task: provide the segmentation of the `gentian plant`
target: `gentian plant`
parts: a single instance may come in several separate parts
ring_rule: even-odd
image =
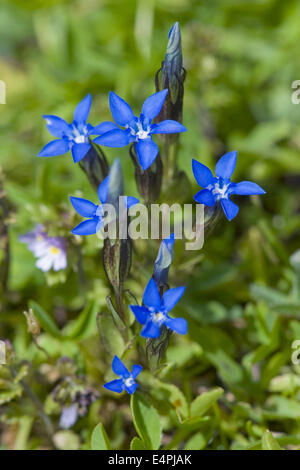
[[[109,147],[123,147],[131,143],[134,143],[139,162],[143,170],[147,170],[152,164],[158,155],[159,149],[157,145],[152,139],[152,135],[157,134],[165,134],[180,133],[187,130],[182,124],[176,121],[168,119],[157,124],[152,122],[160,112],[169,91],[166,89],[152,95],[145,100],[139,118],[135,116],[129,104],[120,97],[114,92],[109,92],[109,101],[111,113],[115,123],[109,122],[105,122],[100,125],[102,136],[95,138],[95,143]],[[120,129],[120,126],[126,129]]]
[[[124,389],[130,394],[134,393],[138,386],[135,380],[142,370],[142,366],[138,365],[133,365],[131,374],[128,370],[122,361],[116,356],[115,356],[112,363],[112,370],[116,375],[120,376],[120,378],[109,382],[103,385],[108,390],[118,393],[122,393]]]
[[[77,163],[83,159],[91,148],[91,135],[99,135],[101,132],[101,126],[93,126],[87,122],[90,111],[92,100],[91,95],[89,94],[75,107],[73,118],[73,122],[69,124],[63,119],[57,116],[51,115],[44,115],[43,117],[45,120],[48,131],[57,139],[50,142],[40,151],[39,156],[42,157],[49,157],[58,156],[66,153],[71,149],[74,163]]]
[[[185,287],[179,287],[167,290],[161,299],[158,288],[153,278],[151,278],[146,287],[143,296],[143,306],[129,305],[138,322],[144,326],[140,334],[144,337],[149,338],[158,338],[160,335],[160,330],[163,325],[175,332],[181,334],[187,334],[187,323],[185,319],[181,318],[171,318],[168,313],[173,309],[182,296],[185,290]]]
[[[62,438],[56,428],[68,430],[92,409],[87,422],[106,416],[108,421],[118,407],[110,394],[101,388],[98,395],[94,385],[86,384],[82,364],[88,359],[89,369],[98,390],[100,380],[106,390],[118,393],[125,391],[131,395],[131,412],[139,437],[131,440],[131,449],[159,448],[161,444],[161,423],[154,406],[148,404],[148,398],[163,409],[167,401],[169,414],[163,424],[168,433],[175,422],[179,432],[170,437],[166,435],[167,449],[182,446],[183,439],[189,438],[197,424],[197,438],[190,446],[203,446],[204,430],[209,429],[208,442],[214,439],[213,421],[219,421],[217,402],[221,387],[209,392],[210,396],[191,398],[202,386],[206,388],[209,374],[215,375],[218,382],[227,385],[233,375],[241,404],[247,387],[241,386],[243,374],[233,360],[217,348],[219,339],[230,349],[232,344],[218,325],[215,330],[211,325],[226,317],[227,306],[222,309],[217,301],[203,301],[206,311],[217,310],[216,316],[207,320],[208,325],[198,325],[202,307],[184,303],[199,287],[198,278],[193,290],[188,274],[201,262],[204,255],[188,257],[177,252],[177,234],[159,235],[152,241],[143,239],[140,246],[129,230],[132,215],[129,209],[140,201],[134,196],[124,196],[124,188],[130,169],[126,168],[125,179],[119,158],[106,158],[101,147],[128,147],[134,166],[137,188],[146,209],[157,199],[163,202],[179,198],[182,192],[184,200],[193,204],[192,210],[200,207],[192,201],[188,176],[179,168],[180,134],[188,130],[182,123],[185,70],[183,64],[179,23],[175,23],[169,34],[167,52],[155,79],[155,92],[144,101],[139,117],[135,116],[129,104],[114,92],[109,92],[109,105],[114,122],[105,121],[95,127],[87,122],[91,106],[90,93],[76,106],[72,124],[55,115],[45,115],[47,129],[56,139],[47,144],[38,155],[42,157],[61,155],[71,150],[73,159],[85,172],[100,202],[77,196],[89,192],[76,182],[77,195],[69,196],[72,207],[84,220],[74,227],[76,214],[64,202],[59,219],[47,206],[47,198],[41,205],[41,213],[50,219],[19,238],[37,258],[36,266],[44,271],[58,271],[67,268],[67,246],[69,271],[72,276],[69,303],[62,302],[62,292],[56,289],[52,307],[56,318],[48,317],[43,308],[31,301],[26,316],[28,329],[38,350],[49,362],[39,369],[39,387],[43,386],[42,374],[46,375],[52,391],[44,408],[36,399],[35,392],[29,391],[23,379],[28,373],[27,369],[16,373],[14,366],[9,369],[16,391],[13,400],[22,395],[22,387],[37,409],[36,414],[43,420],[49,441],[55,448]],[[214,175],[207,166],[190,158],[186,150],[185,157],[201,190],[193,196],[196,202],[212,209],[210,222],[217,219],[214,209],[221,207],[230,222],[240,210],[230,198],[235,195],[261,195],[266,192],[257,184],[249,181],[233,182],[231,178],[236,166],[237,152],[226,153],[217,162]],[[125,207],[125,224],[116,224],[115,234],[110,233],[98,243],[96,237],[86,238],[106,228],[106,210],[110,204],[115,210],[114,221],[120,223],[123,215],[119,205],[122,200]],[[265,323],[262,337],[268,345],[276,342],[268,326],[275,323],[275,339],[277,335],[277,317],[266,318],[269,312],[262,307],[261,317]],[[93,447],[110,448],[109,439],[102,425],[96,427],[92,437]],[[76,357],[78,365],[68,360],[52,360],[47,349],[53,343],[58,353],[66,351]],[[206,373],[202,383],[190,380],[189,369]],[[179,367],[186,368],[185,373],[172,384],[165,383]],[[19,437],[30,433],[31,417],[20,428]],[[178,316],[173,311],[187,289],[181,304],[186,319]],[[170,340],[179,345],[180,353],[167,350]],[[53,341],[43,337],[37,341],[41,328],[54,337]],[[253,415],[258,422],[253,435],[260,435],[262,418]],[[215,420],[201,416],[212,406]],[[189,337],[196,337],[199,344],[189,350]],[[122,361],[137,362],[136,357],[142,365],[135,364],[130,371]],[[94,403],[99,397],[102,401],[98,414],[94,412]],[[211,344],[207,339],[211,331],[217,332]],[[250,376],[246,385],[252,390],[255,384]],[[174,260],[182,260],[179,270],[175,271]],[[152,138],[160,134],[160,148]],[[227,396],[225,415],[232,403]],[[113,373],[119,377],[111,381],[110,363]],[[211,362],[216,368],[216,374],[211,374]],[[172,359],[166,368],[164,360],[169,360],[169,352]],[[171,231],[176,232],[176,216]],[[49,417],[52,413],[57,417],[52,423]],[[197,222],[191,210],[192,225]],[[25,349],[23,338],[18,349]],[[247,363],[251,372],[252,356]],[[252,318],[251,305],[247,316]],[[72,437],[72,431],[62,437]],[[229,429],[224,426],[220,435]],[[64,236],[49,236],[53,233]],[[7,213],[1,218],[7,220]],[[100,365],[95,366],[98,357]]]
[[[99,186],[98,191],[98,197],[101,203],[97,205],[90,201],[89,200],[77,197],[69,197],[72,205],[79,215],[80,215],[89,219],[82,222],[71,231],[75,235],[89,235],[97,233],[104,225],[104,213],[102,205],[106,203],[109,195],[109,186],[110,178],[108,175]],[[125,196],[124,201],[128,209],[135,204],[139,203],[138,199],[130,196],[129,197]]]
[[[221,204],[223,210],[228,220],[230,221],[237,215],[239,208],[235,203],[230,200],[230,195],[261,195],[266,193],[256,182],[244,181],[237,183],[231,182],[231,177],[236,167],[237,155],[236,150],[223,155],[216,164],[215,171],[216,176],[213,175],[210,169],[198,161],[193,159],[192,162],[193,173],[197,182],[203,189],[194,195],[194,198],[197,202],[211,207],[217,204]]]

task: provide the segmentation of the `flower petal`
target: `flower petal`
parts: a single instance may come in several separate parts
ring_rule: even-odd
[[[133,384],[129,386],[125,384],[124,385],[126,391],[131,395],[134,393],[138,386],[138,384],[137,383],[133,383]]]
[[[58,271],[67,267],[67,258],[65,252],[61,252],[60,255],[55,257],[53,264],[53,269],[54,271]]]
[[[104,387],[105,388],[109,390],[117,393],[121,393],[124,389],[123,379],[117,379],[112,381],[111,381],[103,385]]]
[[[140,334],[142,337],[151,338],[156,338],[160,336],[160,328],[157,323],[151,322],[153,321],[148,321],[146,325],[143,328]]]
[[[213,184],[215,179],[210,169],[206,166],[194,159],[192,159],[192,168],[194,176],[199,186],[206,188],[209,184]]]
[[[98,197],[101,203],[104,204],[105,204],[107,199],[109,187],[109,175],[106,177],[105,177],[101,184],[99,186],[97,191]]]
[[[66,140],[62,139],[58,139],[50,142],[46,145],[44,147],[39,153],[38,156],[41,157],[49,157],[58,156],[66,153],[69,151],[70,145]]]
[[[143,296],[143,303],[148,307],[153,307],[158,310],[160,308],[161,304],[161,300],[158,288],[152,276],[146,287]]]
[[[157,156],[159,151],[159,149],[156,143],[150,138],[151,139],[143,140],[139,140],[136,144],[136,150],[139,162],[143,170],[145,170],[150,167],[153,162]]]
[[[94,217],[93,219],[89,219],[85,221],[82,222],[71,231],[72,234],[79,235],[91,235],[97,233],[103,224],[103,222],[99,220],[99,217]]]
[[[90,111],[92,99],[90,94],[88,94],[84,99],[79,102],[74,111],[73,118],[77,123],[85,123],[88,117]]]
[[[236,216],[239,210],[239,207],[229,199],[221,199],[221,204],[226,217],[230,221]]]
[[[229,189],[230,194],[245,195],[256,195],[265,194],[265,191],[257,184],[253,182],[247,181],[243,181],[235,184],[231,187]]]
[[[162,107],[167,95],[168,91],[168,89],[164,89],[164,90],[158,92],[152,95],[146,99],[143,105],[142,110],[142,114],[151,121],[158,115],[161,110]]]
[[[138,203],[139,203],[139,200],[137,198],[130,196],[124,196],[125,200],[126,207],[129,209],[129,208]]]
[[[120,148],[118,147],[123,147],[129,144],[130,142],[130,133],[127,131],[122,130],[118,128],[105,133],[100,136],[95,138],[94,141],[97,144],[109,147]]]
[[[109,103],[112,116],[114,120],[117,124],[121,126],[125,126],[127,124],[133,119],[134,115],[131,108],[126,101],[113,92],[111,91],[109,94]]]
[[[188,130],[180,123],[176,121],[172,120],[165,120],[157,124],[152,125],[151,128],[151,134],[160,134],[177,133],[184,132]]]
[[[52,266],[53,262],[53,257],[48,253],[46,253],[38,259],[36,263],[36,266],[44,272],[46,272],[50,270]]]
[[[95,204],[88,200],[82,198],[74,197],[70,196],[70,201],[73,207],[78,213],[80,215],[83,217],[92,218],[95,214],[97,207]]]
[[[132,369],[132,373],[131,374],[134,379],[139,375],[143,368],[141,365],[133,365]]]
[[[74,425],[77,420],[78,414],[78,410],[77,403],[62,408],[62,412],[60,417],[59,426],[60,428],[64,429],[68,429]]]
[[[213,206],[215,203],[215,199],[213,195],[210,190],[204,189],[194,195],[194,200],[198,202],[207,206]]]
[[[225,154],[220,158],[216,165],[215,169],[215,173],[217,177],[226,178],[230,178],[232,175],[235,169],[237,157],[237,151],[233,151]]]
[[[188,325],[186,320],[183,318],[168,318],[165,322],[165,324],[168,328],[177,333],[182,334],[186,334],[188,329]]]
[[[130,374],[128,370],[121,360],[115,355],[112,362],[112,369],[115,374],[120,376],[124,378],[126,378],[130,377]]]
[[[141,306],[135,305],[131,305],[129,306],[133,313],[136,319],[140,324],[144,325],[147,321],[149,316],[149,312],[148,308]]]
[[[84,158],[90,149],[91,148],[91,144],[87,143],[81,143],[79,144],[75,143],[72,147],[72,154],[74,163],[77,163]]]
[[[61,138],[65,135],[68,135],[70,132],[70,128],[68,123],[63,119],[57,116],[51,115],[43,115],[44,120],[45,118],[47,128],[50,133],[54,136],[60,138]]]
[[[180,286],[182,287],[173,288],[166,291],[163,296],[163,305],[168,312],[172,310],[182,296],[186,288],[185,286]]]
[[[112,130],[119,129],[119,128],[115,123],[108,121],[106,121],[94,127],[89,131],[89,135],[101,135]]]

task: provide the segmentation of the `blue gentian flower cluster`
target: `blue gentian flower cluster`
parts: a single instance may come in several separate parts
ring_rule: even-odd
[[[142,366],[138,365],[133,365],[131,374],[121,360],[115,355],[112,364],[112,371],[121,378],[116,379],[105,384],[104,383],[104,387],[109,390],[114,392],[121,393],[125,389],[129,394],[133,394],[138,386],[135,380],[142,370]]]
[[[180,133],[188,130],[180,123],[173,120],[166,120],[156,124],[151,122],[159,113],[165,100],[168,89],[156,93],[147,98],[143,105],[141,114],[139,118],[135,116],[129,104],[113,92],[109,92],[109,101],[111,113],[115,122],[104,122],[94,127],[87,122],[91,106],[91,95],[89,94],[76,106],[72,123],[68,124],[65,120],[57,116],[49,115],[44,115],[48,131],[58,139],[49,142],[39,153],[39,157],[51,157],[65,154],[71,149],[74,162],[78,162],[84,158],[91,147],[91,135],[100,135],[93,140],[97,144],[112,147],[122,147],[134,142],[139,162],[143,170],[149,168],[157,156],[159,150],[157,145],[152,139],[152,134],[161,134]],[[120,129],[120,125],[126,129]]]
[[[172,134],[181,133],[187,130],[180,122],[168,119],[158,123],[153,122],[161,111],[169,91],[165,89],[152,95],[145,100],[139,117],[135,116],[129,104],[113,92],[109,92],[109,103],[112,116],[115,122],[106,121],[94,127],[87,122],[91,106],[91,96],[87,95],[77,106],[74,112],[73,121],[70,125],[60,117],[49,115],[44,116],[49,131],[56,139],[47,144],[38,155],[44,157],[50,157],[63,154],[71,150],[74,162],[78,162],[86,156],[92,145],[91,136],[96,136],[93,143],[109,147],[122,147],[133,144],[138,161],[143,171],[147,170],[154,162],[160,150],[152,138],[157,134]],[[142,305],[133,305],[129,306],[137,321],[143,326],[140,335],[152,341],[161,336],[166,329],[184,335],[188,329],[187,321],[183,318],[172,318],[170,313],[181,298],[185,290],[184,286],[166,289],[169,269],[173,259],[175,238],[173,234],[162,241],[154,266],[153,276],[148,283],[143,294]],[[231,221],[237,214],[240,208],[229,198],[233,195],[257,195],[266,193],[258,184],[248,181],[233,183],[231,178],[236,166],[237,152],[229,152],[222,156],[217,163],[214,176],[210,169],[196,160],[192,160],[192,167],[195,179],[202,189],[193,197],[197,202],[212,207],[220,204],[228,220]],[[79,215],[87,219],[83,221],[71,231],[76,235],[92,235],[104,227],[104,203],[115,202],[123,192],[123,183],[119,161],[115,161],[110,173],[99,186],[97,192],[100,204],[96,204],[89,200],[72,196],[70,202]],[[21,238],[39,259],[38,266],[46,271],[52,266],[55,270],[62,269],[67,264],[64,244],[61,240],[48,237],[40,225],[34,231]],[[131,373],[116,355],[112,363],[112,371],[120,377],[107,383],[103,386],[110,391],[120,393],[125,390],[132,395],[138,386],[136,379],[143,367],[134,364]],[[124,197],[127,209],[139,202],[135,197]],[[181,55],[177,60],[177,68],[182,71]],[[74,410],[67,411],[67,420],[74,416]]]
[[[109,147],[123,147],[134,142],[139,162],[143,170],[149,168],[156,158],[159,151],[157,144],[152,139],[152,135],[157,134],[163,134],[180,133],[188,130],[180,123],[173,120],[165,120],[157,124],[151,122],[160,112],[169,90],[165,89],[154,94],[147,98],[142,107],[142,111],[139,118],[135,116],[129,104],[113,92],[109,92],[109,101],[111,113],[115,123],[111,122],[104,122],[101,127],[102,135],[95,139],[95,143]],[[119,126],[126,128],[121,130]]]
[[[244,181],[237,183],[231,182],[231,178],[236,166],[237,154],[236,150],[223,155],[216,164],[215,171],[216,176],[213,175],[210,169],[196,160],[192,160],[193,173],[197,182],[203,189],[194,195],[194,199],[198,202],[207,206],[213,206],[220,203],[227,219],[230,221],[237,215],[239,208],[235,203],[230,200],[230,195],[258,195],[265,194],[265,191],[256,183],[248,181]]]

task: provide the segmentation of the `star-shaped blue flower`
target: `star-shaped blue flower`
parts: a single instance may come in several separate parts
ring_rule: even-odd
[[[63,119],[57,116],[51,115],[44,115],[43,117],[46,121],[47,129],[53,136],[59,138],[48,143],[41,151],[38,155],[41,157],[51,157],[61,155],[66,153],[71,149],[74,162],[76,163],[83,159],[91,147],[90,135],[99,135],[101,132],[101,127],[99,131],[99,126],[94,127],[90,124],[85,121],[87,121],[91,106],[91,95],[89,94],[76,106],[73,117],[73,121],[70,125]]]
[[[144,326],[141,332],[141,336],[148,338],[156,338],[160,336],[160,328],[163,324],[168,328],[180,334],[187,334],[187,323],[185,319],[181,318],[171,318],[168,313],[173,309],[185,291],[185,286],[170,289],[166,291],[161,299],[157,286],[153,278],[151,278],[146,287],[143,296],[143,306],[129,305],[138,322]]]
[[[173,120],[167,120],[163,121],[158,124],[152,124],[153,120],[160,112],[166,97],[168,90],[166,89],[149,96],[145,101],[139,118],[134,115],[130,106],[121,98],[113,92],[109,92],[109,101],[111,113],[115,123],[111,122],[105,122],[99,127],[101,135],[95,139],[95,143],[105,146],[112,147],[123,147],[134,142],[139,162],[144,171],[151,166],[157,155],[159,150],[158,146],[152,139],[152,134],[166,134],[183,132],[187,130],[181,123]],[[125,127],[125,129],[121,129],[117,126]]]
[[[200,203],[209,206],[214,206],[215,204],[220,202],[226,217],[230,221],[236,216],[239,210],[238,206],[230,200],[230,195],[258,195],[265,194],[265,191],[256,183],[248,181],[244,181],[237,183],[231,182],[230,179],[235,169],[237,157],[237,151],[232,151],[223,155],[216,164],[215,171],[216,176],[214,177],[210,169],[196,160],[192,159],[192,167],[194,176],[198,184],[205,189],[203,189],[194,195],[194,199]]]
[[[106,203],[107,201],[109,190],[109,180],[110,176],[108,175],[99,186],[97,193],[99,199],[101,203],[99,206],[90,201],[86,199],[71,196],[70,201],[73,207],[80,216],[88,218],[89,219],[82,222],[70,232],[76,235],[89,235],[97,233],[103,226],[104,220],[104,213],[102,205]],[[129,196],[128,197],[124,197],[124,201],[128,209],[135,204],[139,203],[139,199]]]
[[[138,386],[138,385],[135,381],[136,378],[142,370],[142,366],[138,365],[133,365],[131,374],[121,360],[115,355],[112,364],[112,369],[115,374],[121,377],[120,379],[117,379],[104,384],[104,387],[109,390],[117,393],[121,393],[125,389],[129,394],[133,394]]]

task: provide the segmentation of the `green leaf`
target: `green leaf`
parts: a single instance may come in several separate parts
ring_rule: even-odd
[[[91,444],[92,450],[112,450],[112,448],[109,439],[102,423],[99,423],[94,429],[92,433],[91,440]]]
[[[155,450],[160,447],[161,439],[161,425],[159,416],[157,412],[144,396],[137,392],[131,396],[131,410],[133,418],[134,425],[137,432],[148,450]]]
[[[179,388],[172,384],[168,384],[160,381],[156,379],[154,385],[156,391],[161,392],[163,395],[164,405],[167,400],[173,408],[179,413],[181,418],[186,418],[188,414],[188,405],[186,399],[184,395]]]
[[[224,392],[225,391],[221,388],[219,387],[204,393],[200,395],[192,402],[191,407],[191,417],[197,416],[201,416],[205,414],[213,404],[217,402],[217,400],[221,397]]]
[[[266,405],[267,409],[263,413],[265,418],[274,420],[291,419],[296,420],[300,419],[300,405],[298,401],[281,396],[277,395],[273,395],[266,401]]]
[[[144,444],[141,439],[137,438],[139,437],[134,437],[131,442],[130,446],[130,450],[147,450]]]
[[[105,311],[97,314],[97,323],[100,339],[103,346],[105,350],[109,355],[113,356],[115,355],[122,356],[126,346],[125,345],[122,335],[116,327],[114,320],[110,312]]]
[[[41,326],[46,332],[55,337],[60,337],[62,336],[60,331],[51,317],[41,306],[31,299],[29,302],[29,306],[33,311]]]
[[[184,448],[184,450],[201,450],[205,447],[207,443],[207,439],[204,433],[203,432],[199,432],[195,434],[187,441],[187,442]]]
[[[99,302],[91,302],[87,306],[80,314],[76,319],[68,323],[66,327],[63,329],[62,333],[66,338],[71,339],[81,339],[86,336],[86,333],[89,327],[91,320],[95,321],[96,314],[98,310],[99,306]]]
[[[269,430],[266,430],[263,435],[262,438],[262,449],[265,450],[282,450],[282,449],[278,443]]]

